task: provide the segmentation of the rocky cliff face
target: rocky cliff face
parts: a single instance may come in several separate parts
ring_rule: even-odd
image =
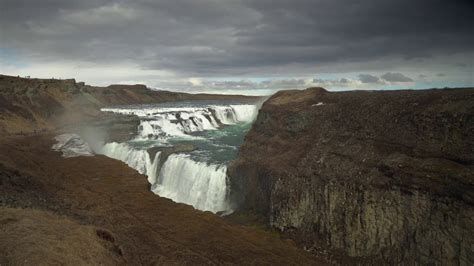
[[[453,264],[471,265],[474,261],[474,151],[474,89],[377,92],[328,92],[321,88],[312,88],[302,91],[285,91],[277,93],[263,104],[257,119],[240,150],[238,158],[228,169],[231,186],[230,196],[242,212],[264,215],[269,225],[280,230],[307,247],[324,248],[340,252],[350,257],[386,262]]]

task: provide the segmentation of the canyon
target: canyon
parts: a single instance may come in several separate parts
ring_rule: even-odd
[[[273,264],[327,264],[326,260],[299,249],[294,242],[280,238],[277,234],[234,222],[209,212],[198,211],[191,206],[157,196],[150,189],[149,178],[120,161],[98,154],[92,155],[95,143],[86,143],[78,137],[69,138],[67,134],[77,133],[81,136],[92,135],[109,142],[129,140],[137,131],[140,121],[138,117],[102,112],[100,108],[141,103],[161,103],[167,101],[200,100],[233,100],[246,101],[259,99],[253,97],[217,95],[193,95],[151,90],[140,85],[128,86],[92,87],[73,80],[46,80],[1,76],[0,81],[0,226],[0,264],[101,264],[110,265],[149,264]],[[188,145],[177,145],[154,152],[170,155],[195,148]],[[61,148],[68,148],[64,155]],[[85,155],[76,157],[77,153]]]
[[[143,85],[90,86],[74,80],[28,79],[1,75],[0,80],[0,204],[0,264],[33,262],[88,264],[245,264],[283,265],[368,264],[447,264],[471,265],[474,260],[474,174],[474,89],[468,88],[407,91],[365,91],[329,92],[322,88],[280,91],[268,98],[233,95],[191,94],[151,90]],[[206,145],[196,140],[211,132],[227,131],[242,121],[253,121],[247,134],[234,144],[239,149],[230,155],[222,153],[206,162],[194,161],[193,153],[204,152]],[[178,193],[194,191],[191,180],[197,178],[210,185],[216,171],[218,180],[209,191],[220,199],[208,201]],[[69,144],[75,147],[62,154],[60,142],[71,133],[78,133]],[[146,143],[163,141],[168,146],[135,148],[136,140]],[[204,100],[205,106],[175,107],[174,103]],[[170,141],[173,135],[198,137],[193,142]],[[247,105],[260,107],[256,120],[250,117]],[[177,175],[186,177],[181,184],[172,178]]]

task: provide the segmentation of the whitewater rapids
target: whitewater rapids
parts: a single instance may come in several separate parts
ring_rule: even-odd
[[[136,108],[103,108],[102,111],[131,115],[135,115],[141,118],[136,139],[158,139],[164,141],[170,137],[190,137],[189,133],[210,130],[217,130],[223,125],[233,125],[242,122],[251,122],[256,116],[257,110],[255,105],[229,105],[225,106],[212,105],[204,107],[173,107],[157,108],[155,107],[142,109]]]

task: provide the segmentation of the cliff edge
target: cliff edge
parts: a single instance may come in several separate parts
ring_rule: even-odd
[[[343,254],[349,258],[394,263],[426,263],[471,265],[474,261],[474,167],[474,89],[458,89],[407,91],[328,92],[322,88],[311,88],[301,91],[280,91],[264,103],[253,126],[240,149],[238,157],[229,168],[228,173],[231,186],[230,197],[241,213],[251,213],[263,216],[268,225],[279,230],[311,250],[325,249]]]

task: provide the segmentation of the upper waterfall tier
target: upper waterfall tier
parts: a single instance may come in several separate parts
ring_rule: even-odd
[[[233,104],[231,105],[213,105],[194,107],[161,107],[153,106],[145,107],[107,108],[101,109],[104,111],[132,115],[136,115],[142,118],[138,130],[137,139],[165,139],[171,137],[187,137],[189,133],[207,130],[216,130],[222,125],[232,125],[241,122],[252,122],[256,116],[258,108],[254,105],[242,104]]]

